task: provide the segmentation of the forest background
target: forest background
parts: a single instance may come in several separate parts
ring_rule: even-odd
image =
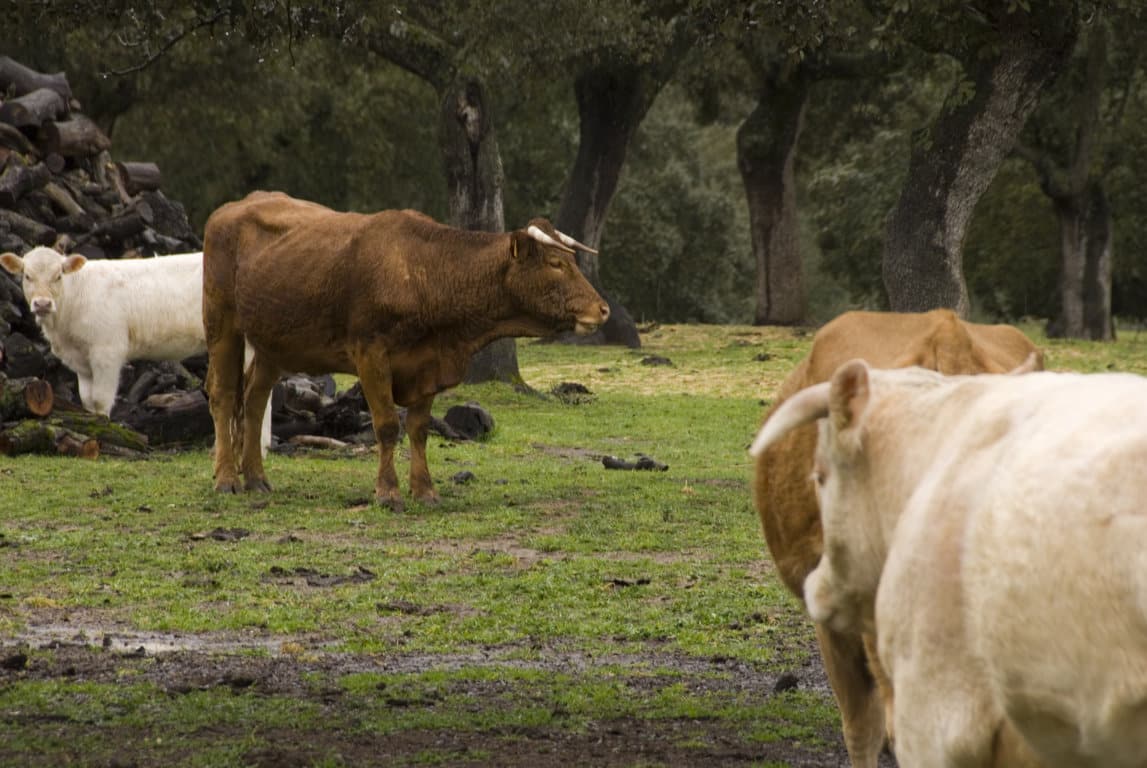
[[[3,53],[42,72],[65,70],[84,109],[113,140],[118,160],[153,160],[162,170],[165,193],[184,204],[197,231],[214,208],[256,189],[277,189],[345,211],[414,208],[462,227],[512,229],[541,214],[602,253],[581,256],[583,268],[635,322],[817,324],[850,307],[916,309],[949,305],[976,319],[1044,318],[1052,334],[1100,339],[1147,316],[1147,222],[1143,218],[1147,93],[1141,53],[1147,33],[1136,2],[902,0],[782,2],[503,0],[496,2],[106,2],[18,1],[5,12]],[[637,339],[623,330],[612,342]]]

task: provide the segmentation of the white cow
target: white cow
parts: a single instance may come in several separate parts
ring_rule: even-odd
[[[49,247],[35,247],[22,258],[13,253],[0,253],[0,265],[13,274],[22,274],[23,295],[56,356],[77,375],[80,399],[87,410],[109,416],[116,397],[122,365],[131,360],[180,360],[206,351],[203,317],[203,252],[186,253],[145,259],[91,260],[77,254],[66,256]],[[263,450],[270,444],[269,408],[263,422]]]
[[[1023,376],[946,377],[919,368],[879,372],[856,360],[841,367],[830,381],[796,394],[764,425],[751,450],[757,454],[794,427],[822,418],[814,471],[825,534],[825,553],[803,590],[813,619],[839,630],[876,632],[879,659],[891,684],[890,719],[899,764],[916,768],[960,766],[1047,766],[1053,768],[1142,768],[1147,765],[1147,446],[1147,379],[1132,375],[1031,373]]]

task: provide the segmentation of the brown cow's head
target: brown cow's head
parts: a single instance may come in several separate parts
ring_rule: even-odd
[[[549,333],[573,330],[582,335],[593,333],[609,316],[609,307],[580,271],[574,258],[575,247],[596,254],[594,250],[557,231],[548,220],[539,218],[531,221],[527,227],[511,233],[511,262],[507,276],[506,284],[518,307]]]

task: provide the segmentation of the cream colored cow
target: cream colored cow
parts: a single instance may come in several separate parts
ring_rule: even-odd
[[[786,402],[763,427],[751,449],[755,455],[796,427],[822,418],[814,471],[824,528],[825,552],[803,592],[812,618],[840,632],[876,632],[879,660],[892,686],[888,704],[899,764],[911,767],[1044,765],[1053,768],[1144,768],[1147,756],[1147,379],[1125,374],[1088,375],[1044,373],[947,377],[917,368],[881,372],[855,360],[842,366],[829,382],[804,390]]]

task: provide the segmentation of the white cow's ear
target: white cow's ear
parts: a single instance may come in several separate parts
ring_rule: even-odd
[[[863,360],[853,360],[841,366],[832,377],[830,390],[829,408],[834,428],[839,432],[856,427],[861,421],[868,404],[870,395],[869,380],[869,368]]]
[[[21,258],[14,253],[6,252],[0,255],[0,265],[8,272],[14,275],[20,274],[23,270],[23,263]]]
[[[68,274],[76,272],[80,269],[87,263],[87,259],[83,256],[79,254],[74,254],[64,259],[62,270],[64,274]]]

